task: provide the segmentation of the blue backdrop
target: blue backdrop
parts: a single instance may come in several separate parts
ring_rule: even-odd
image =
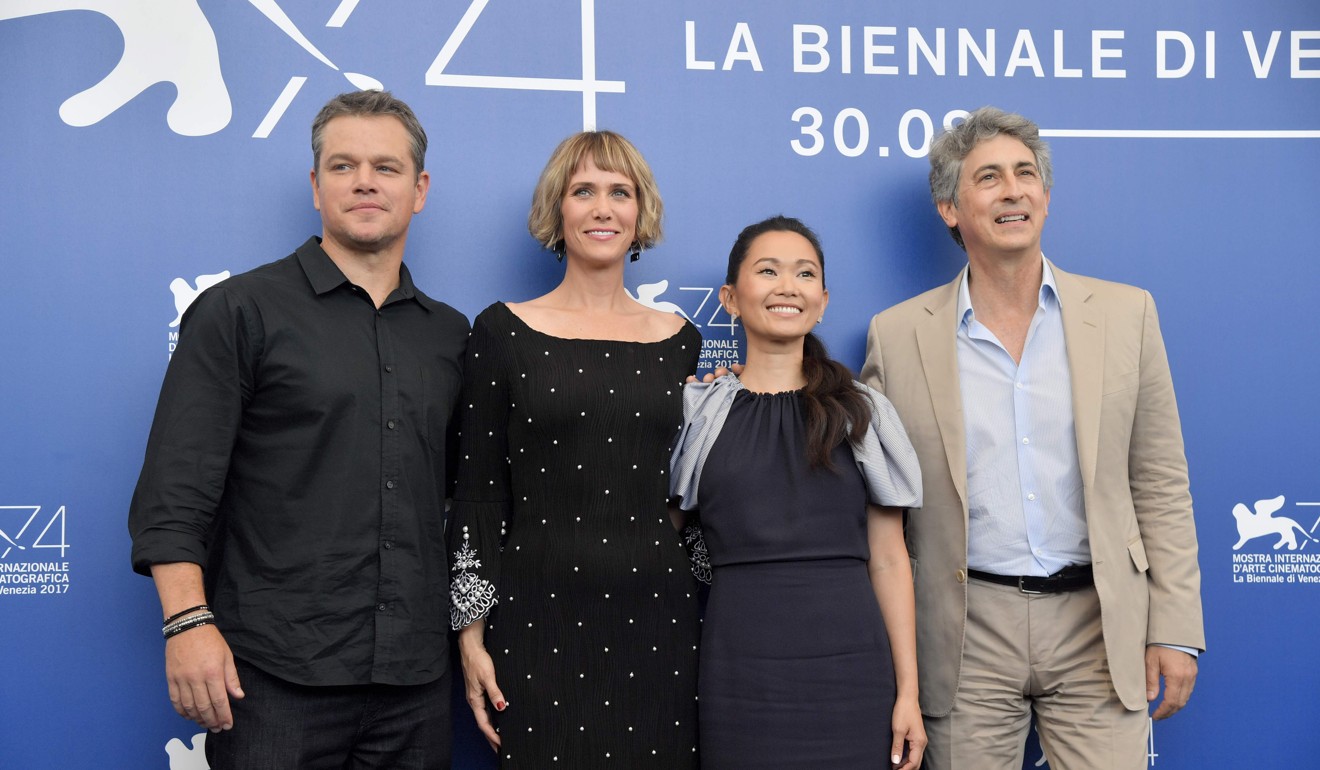
[[[732,238],[744,224],[783,211],[818,228],[830,260],[831,312],[820,332],[845,363],[861,365],[866,320],[877,310],[951,278],[963,260],[928,201],[925,153],[930,135],[960,111],[991,103],[1035,118],[1052,142],[1057,176],[1044,250],[1064,269],[1148,287],[1159,305],[1183,416],[1201,549],[1208,646],[1189,708],[1154,729],[1149,765],[1169,770],[1246,765],[1290,768],[1316,765],[1314,623],[1320,580],[1320,477],[1316,472],[1316,310],[1320,300],[1315,178],[1320,177],[1320,5],[1313,0],[1045,2],[595,2],[591,0],[0,0],[0,78],[9,83],[0,110],[0,468],[0,768],[203,768],[191,725],[173,714],[165,697],[158,606],[150,582],[130,574],[125,514],[180,311],[200,283],[284,256],[320,227],[309,197],[308,124],[331,94],[381,83],[414,106],[430,135],[430,205],[414,220],[406,258],[420,287],[471,316],[494,300],[536,297],[556,284],[560,268],[524,231],[530,192],[549,152],[566,134],[594,125],[630,136],[653,164],[668,209],[666,240],[629,269],[629,287],[686,313],[711,340],[730,337],[712,298]],[[485,746],[461,723],[456,766],[487,766]]]

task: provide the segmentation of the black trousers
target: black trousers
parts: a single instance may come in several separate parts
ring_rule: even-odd
[[[246,698],[230,701],[235,723],[232,730],[208,734],[204,750],[212,770],[356,770],[368,768],[388,768],[400,770],[449,770],[451,762],[450,673],[435,682],[412,686],[395,686],[378,684],[318,687],[289,683],[238,659],[236,666]]]

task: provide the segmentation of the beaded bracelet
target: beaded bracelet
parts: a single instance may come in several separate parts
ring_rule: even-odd
[[[196,614],[188,616],[170,623],[166,623],[161,630],[164,631],[199,618],[214,619],[215,615],[208,610],[199,612]]]
[[[214,614],[208,611],[206,612],[201,612],[174,622],[167,624],[162,627],[162,631],[166,631],[191,621],[200,618],[214,619]]]
[[[183,617],[191,613],[198,611],[209,611],[211,608],[206,604],[201,604],[181,611],[165,619],[162,626],[166,626]]]
[[[166,626],[162,630],[162,635],[167,640],[183,632],[200,626],[213,624],[216,616],[208,611],[200,614],[189,617]]]
[[[209,620],[204,620],[185,626],[177,628],[163,634],[164,638],[167,640],[179,634],[191,629],[207,625],[213,625],[213,621]]]
[[[162,630],[162,634],[165,639],[169,639],[185,631],[204,625],[213,624],[215,619],[213,615],[200,615],[190,618],[167,627]]]

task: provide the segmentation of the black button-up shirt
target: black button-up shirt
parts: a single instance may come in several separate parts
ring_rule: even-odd
[[[153,563],[194,562],[203,565],[207,592],[220,628],[235,655],[284,680],[313,685],[426,683],[447,671],[448,580],[443,536],[447,433],[461,382],[461,363],[470,325],[459,312],[416,291],[407,268],[401,268],[400,285],[378,310],[365,290],[350,283],[313,238],[288,257],[229,279],[201,294],[184,316],[180,338],[166,375],[129,517],[134,570],[147,575]]]

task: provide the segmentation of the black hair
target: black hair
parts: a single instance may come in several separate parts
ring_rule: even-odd
[[[803,339],[803,356],[802,371],[807,383],[801,392],[805,409],[808,460],[812,467],[834,468],[829,455],[844,438],[855,444],[860,443],[869,425],[872,409],[870,401],[854,383],[852,372],[845,366],[830,358],[826,346],[811,332]],[[823,281],[825,262],[819,239],[812,230],[796,218],[778,215],[744,228],[737,238],[730,252],[725,283],[736,285],[739,271],[753,242],[762,235],[772,232],[790,232],[801,236],[810,243],[820,261]]]

